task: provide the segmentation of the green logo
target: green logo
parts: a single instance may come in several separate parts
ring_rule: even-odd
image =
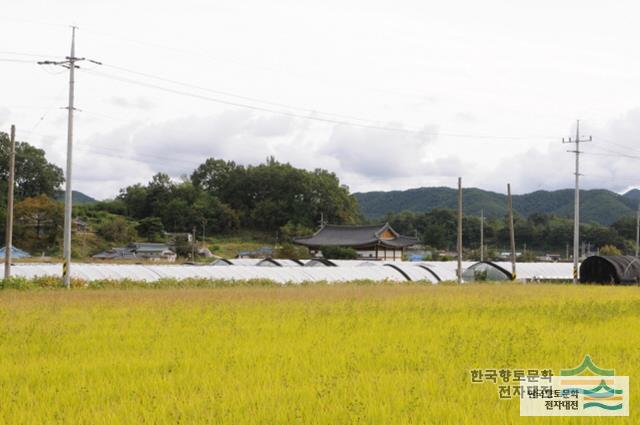
[[[623,390],[610,387],[606,381],[614,382],[605,378],[615,376],[615,369],[606,369],[598,367],[593,361],[589,355],[586,355],[580,365],[571,369],[564,369],[559,372],[562,377],[567,377],[580,376],[583,372],[588,371],[597,378],[606,377],[600,380],[598,385],[589,389],[586,388],[572,387],[562,390],[568,393],[574,392],[582,395],[584,402],[583,407],[585,410],[590,408],[601,409],[611,411],[623,409]]]
[[[563,369],[559,372],[561,376],[576,376],[580,374],[587,369],[596,375],[603,376],[615,376],[615,369],[604,369],[596,366],[589,355],[585,355],[584,359],[580,365],[574,368],[570,369]]]

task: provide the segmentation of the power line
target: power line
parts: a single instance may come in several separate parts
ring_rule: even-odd
[[[552,137],[536,135],[526,136],[514,136],[479,134],[438,132],[430,132],[423,129],[387,126],[378,124],[380,121],[332,112],[324,112],[316,109],[300,107],[258,98],[205,87],[115,65],[97,63],[106,67],[136,75],[205,92],[213,93],[247,101],[294,110],[302,111],[303,113],[279,110],[271,108],[223,99],[180,90],[113,74],[86,69],[84,70],[102,77],[145,87],[231,106],[303,119],[348,126],[378,130],[414,134],[426,136],[437,136],[478,139],[513,140],[552,139]],[[329,118],[317,115],[339,118]],[[12,52],[18,54],[23,54],[18,52]],[[359,123],[351,121],[361,121]]]
[[[208,51],[200,49],[192,50],[186,49],[181,47],[169,46],[151,42],[129,38],[93,29],[83,27],[83,30],[105,38],[111,38],[142,46],[185,54],[191,56],[197,55],[199,57],[218,63],[230,62],[239,67],[255,70],[266,71],[279,75],[285,73],[299,79],[315,81],[319,81],[326,84],[332,84],[336,83],[347,84],[349,88],[354,88],[360,92],[368,92],[373,91],[405,97],[416,98],[421,98],[417,95],[412,93],[403,93],[378,87],[354,87],[354,81],[348,79],[324,78],[299,72],[292,72],[288,70],[280,68],[246,63],[240,59],[234,58],[225,60],[212,56]]]
[[[631,150],[635,151],[640,152],[640,150],[638,147],[634,147],[627,145],[621,144],[616,142],[612,142],[607,140],[603,140],[605,143],[613,145],[626,150]]]
[[[36,64],[36,61],[32,60],[17,59],[9,58],[0,58],[0,62],[4,62],[23,63]]]
[[[594,156],[613,157],[619,158],[636,159],[640,159],[640,156],[629,155],[625,154],[613,153],[599,153],[586,151],[582,151],[583,154]]]
[[[278,110],[270,108],[232,101],[179,90],[150,83],[140,81],[125,77],[117,76],[102,72],[92,70],[88,70],[91,74],[119,81],[180,95],[231,106],[269,113],[277,114],[290,117],[356,127],[396,132],[409,133],[417,133],[427,135],[435,135],[435,133],[428,133],[420,130],[404,128],[362,124],[310,115],[305,115],[293,112]]]
[[[10,55],[21,56],[39,58],[45,57],[62,59],[65,57],[63,56],[57,55],[37,54],[31,53],[27,53],[12,51],[0,51],[0,54],[5,54]]]
[[[421,129],[396,127],[356,123],[345,120],[340,120],[311,115],[304,115],[300,113],[286,111],[213,97],[205,95],[176,89],[134,79],[111,74],[100,71],[90,70],[86,70],[91,74],[105,78],[171,93],[226,105],[231,106],[303,119],[348,126],[385,131],[423,135],[456,137],[461,138],[491,139],[514,140],[526,140],[546,138],[538,136],[517,136],[487,135],[456,133],[430,132]],[[188,83],[177,82],[181,85],[208,91],[214,91],[210,89],[199,88]],[[176,83],[175,80],[170,80],[146,74],[152,78],[170,81]],[[376,121],[357,118],[364,121],[374,122]],[[337,116],[341,114],[325,113],[332,115]],[[275,104],[273,101],[268,103]]]
[[[113,65],[106,64],[103,66],[107,67],[137,75],[182,86],[196,89],[213,93],[268,105],[287,108],[288,109],[300,110],[305,112],[331,116],[366,122],[375,123],[376,121],[370,119],[355,117],[356,116],[321,111],[314,109],[295,106],[247,96],[235,94],[227,91],[223,91],[204,87],[171,79],[166,78]]]

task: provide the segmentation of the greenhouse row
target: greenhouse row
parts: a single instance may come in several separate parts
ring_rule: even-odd
[[[329,260],[233,259],[231,260],[219,260],[207,265],[180,265],[76,263],[71,266],[72,277],[86,281],[126,279],[151,282],[163,279],[210,279],[234,281],[244,281],[258,279],[265,279],[280,283],[297,283],[321,281],[338,282],[361,280],[403,282],[407,281],[433,283],[457,280],[457,261],[439,262],[412,262],[396,261],[390,262],[355,260]],[[515,280],[524,281],[569,281],[572,277],[572,263],[517,263]],[[510,263],[474,262],[464,261],[462,265],[464,282],[469,282],[486,280],[497,281],[513,280]],[[18,263],[12,267],[12,276],[27,278],[50,276],[59,276],[61,272],[61,264]]]

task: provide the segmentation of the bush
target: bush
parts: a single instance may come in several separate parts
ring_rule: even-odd
[[[134,224],[121,217],[114,217],[114,218],[106,220],[96,226],[96,233],[108,242],[130,242],[135,240],[138,236]]]
[[[601,247],[599,251],[600,255],[607,256],[615,256],[622,255],[621,251],[615,246],[613,245],[605,245]]]
[[[295,224],[289,221],[286,225],[280,227],[279,231],[282,242],[290,243],[294,237],[306,236],[314,233],[313,229],[303,226],[299,224]]]
[[[285,243],[279,248],[275,251],[273,257],[283,259],[292,259],[309,258],[309,253],[307,247],[295,246],[289,243]]]
[[[352,248],[338,247],[329,246],[327,247],[322,247],[321,250],[323,257],[327,259],[356,259],[358,256],[357,252]]]

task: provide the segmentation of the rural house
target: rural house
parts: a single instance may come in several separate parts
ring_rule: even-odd
[[[417,238],[400,235],[386,222],[384,225],[325,225],[314,234],[310,236],[293,238],[293,242],[300,245],[306,246],[312,251],[317,251],[326,246],[351,248],[356,250],[360,258],[388,260],[402,260],[405,249],[418,243]]]
[[[176,253],[169,248],[169,246],[163,243],[132,243],[125,247],[117,247],[100,253],[93,256],[96,259],[145,259],[157,261],[164,260],[164,261],[173,262],[176,260]]]

